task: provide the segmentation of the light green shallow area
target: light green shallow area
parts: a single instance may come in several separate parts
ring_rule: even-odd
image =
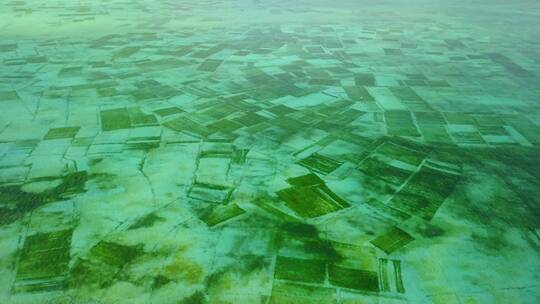
[[[289,303],[406,304],[540,303],[540,2],[523,0],[511,1],[414,1],[148,0],[57,0],[12,0],[0,2],[0,303],[222,303],[285,304]]]

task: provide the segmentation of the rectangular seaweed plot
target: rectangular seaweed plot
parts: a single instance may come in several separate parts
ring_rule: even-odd
[[[416,119],[419,124],[430,125],[440,125],[442,126],[446,124],[446,120],[445,120],[443,115],[439,112],[414,112]]]
[[[139,107],[131,107],[127,109],[130,117],[132,126],[135,127],[150,126],[154,126],[158,125],[158,123],[156,117],[152,114],[146,114],[142,111],[141,111]]]
[[[502,54],[496,53],[492,53],[488,54],[488,56],[492,61],[499,64],[504,67],[505,70],[511,74],[512,74],[519,77],[530,77],[534,75],[529,71],[525,69],[521,66],[512,61],[511,59]]]
[[[91,260],[95,260],[105,264],[119,268],[121,268],[138,256],[142,253],[141,249],[137,247],[133,246],[127,246],[110,242],[101,241],[91,249],[89,256]]]
[[[397,227],[393,227],[388,231],[372,240],[371,243],[386,253],[389,254],[405,246],[415,239],[406,232]]]
[[[73,138],[78,132],[80,128],[81,127],[64,127],[60,128],[51,128],[45,136],[44,138],[45,140],[58,139]]]
[[[420,135],[413,120],[410,112],[406,111],[385,111],[385,117],[388,134],[392,135],[401,136],[409,136],[416,137],[420,136]]]
[[[20,98],[17,92],[15,91],[0,91],[0,100],[4,101],[13,100],[19,100]]]
[[[188,191],[188,197],[208,202],[215,203],[226,203],[229,201],[231,194],[234,189],[226,186],[205,183],[195,182]]]
[[[311,173],[304,175],[287,179],[287,183],[288,183],[292,186],[300,187],[324,185],[324,181],[315,174]]]
[[[378,270],[379,274],[380,287],[381,291],[386,292],[400,293],[404,293],[405,291],[403,284],[401,270],[401,261],[397,260],[390,260],[383,258],[379,258],[379,266]]]
[[[272,288],[272,292],[268,304],[334,304],[338,303],[336,293],[336,289],[319,286],[308,285],[286,282],[274,281]]]
[[[198,70],[203,71],[209,72],[213,72],[221,65],[223,61],[222,60],[208,59],[199,65]]]
[[[102,131],[111,131],[120,129],[124,129],[131,128],[131,120],[129,116],[129,113],[126,108],[120,108],[116,109],[106,110],[101,111],[100,115],[101,121]]]
[[[334,286],[364,291],[373,292],[379,292],[379,281],[377,273],[373,271],[369,271],[363,270],[346,268],[339,266],[333,265],[329,265],[328,271],[329,275],[329,279],[330,283]]]
[[[213,207],[201,216],[201,220],[211,227],[221,223],[245,213],[245,211],[236,205],[235,204],[220,205]]]
[[[395,96],[401,100],[406,101],[423,101],[423,100],[412,88],[408,87],[391,87],[390,89],[391,91],[394,95]]]
[[[285,202],[286,205],[302,217],[309,218],[317,217],[349,207],[350,205],[345,201],[330,190],[325,184],[319,185],[303,187],[293,187],[284,189],[277,192],[278,197]]]
[[[517,131],[522,135],[531,143],[534,145],[540,145],[540,126],[536,125],[527,119],[523,119],[517,116],[511,116],[504,119]]]
[[[478,131],[472,131],[470,132],[450,132],[450,134],[454,140],[457,144],[469,144],[478,145],[485,144],[485,142],[481,135]]]
[[[183,132],[187,134],[196,136],[197,137],[205,137],[211,134],[212,132],[210,129],[191,120],[186,117],[178,117],[178,118],[168,121],[163,124],[165,127],[169,128],[178,132]]]
[[[70,261],[70,250],[72,233],[72,229],[47,233],[39,233],[27,237],[24,243],[19,260],[16,277],[12,291],[15,292],[35,292],[57,290],[61,290],[65,288],[69,261]]]
[[[405,170],[401,168],[391,165],[379,160],[374,157],[369,157],[360,164],[359,169],[360,170],[367,175],[374,178],[378,178],[386,182],[395,186],[399,186],[405,182],[407,178],[411,175],[411,171]]]
[[[405,291],[402,279],[401,262],[402,261],[396,260],[392,260],[392,266],[394,275],[394,279],[396,290],[399,293],[405,293]]]
[[[419,127],[426,142],[441,143],[451,143],[452,141],[444,125],[432,124],[427,124],[419,123]]]
[[[379,258],[378,270],[379,280],[380,290],[383,292],[389,292],[390,290],[390,282],[389,284],[390,279],[388,273],[388,260],[383,258]]]
[[[274,278],[278,279],[310,283],[324,283],[326,276],[326,265],[324,261],[319,260],[301,259],[289,257],[278,256],[276,262]]]
[[[445,200],[453,191],[460,178],[458,175],[434,169],[428,166],[422,166],[420,170],[412,177],[402,190],[395,195],[389,204],[393,207],[406,213],[420,217],[426,220],[431,220],[439,208]]]
[[[332,172],[344,163],[322,155],[314,153],[299,162],[299,164],[309,169],[321,174],[326,175]]]

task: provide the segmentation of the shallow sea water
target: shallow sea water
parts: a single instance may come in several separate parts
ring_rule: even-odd
[[[536,1],[365,1],[246,1],[121,0],[69,1],[22,0],[0,2],[0,303],[307,303],[415,303],[540,303],[540,3]]]

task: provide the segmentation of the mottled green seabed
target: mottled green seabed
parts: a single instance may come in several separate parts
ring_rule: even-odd
[[[455,0],[331,1],[60,0],[8,0],[0,2],[0,303],[165,303],[298,304],[335,303],[402,304],[540,303],[540,1]]]

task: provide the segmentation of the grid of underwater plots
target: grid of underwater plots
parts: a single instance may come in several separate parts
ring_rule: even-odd
[[[9,1],[0,5],[0,88],[0,303],[379,303],[539,303],[540,297],[540,52],[535,35],[540,26],[523,21],[540,13],[539,9],[525,0],[521,9],[511,9],[496,1],[490,9],[480,5],[456,8],[443,3],[410,7],[402,2],[287,3],[282,1],[111,1]]]

